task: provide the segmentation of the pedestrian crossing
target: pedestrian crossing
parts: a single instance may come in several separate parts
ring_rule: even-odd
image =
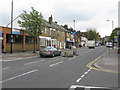
[[[113,88],[105,87],[101,87],[89,86],[85,86],[77,85],[73,85],[68,89],[71,90],[120,90],[120,88]]]

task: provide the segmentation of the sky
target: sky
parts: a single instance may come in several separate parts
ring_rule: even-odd
[[[13,18],[15,18],[23,12],[23,10],[27,11],[27,12],[31,11],[31,7],[34,7],[34,9],[40,12],[41,12],[44,17],[44,19],[48,20],[48,19],[52,14],[53,18],[53,21],[57,21],[59,25],[63,25],[67,24],[69,27],[73,27],[74,25],[75,24],[75,28],[77,31],[79,30],[83,32],[90,28],[96,29],[98,33],[102,36],[100,37],[108,36],[111,34],[112,30],[112,20],[113,22],[114,28],[118,27],[118,3],[120,0],[13,0]],[[0,26],[6,26],[9,22],[10,24],[11,16],[11,4],[12,0],[1,0],[0,7]],[[17,26],[16,25],[15,23],[13,27]],[[73,20],[75,20],[75,22],[74,24]],[[107,21],[108,20],[110,21]]]

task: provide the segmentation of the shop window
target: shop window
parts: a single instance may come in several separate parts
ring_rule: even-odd
[[[31,44],[34,43],[34,37],[32,36],[26,36],[26,40],[25,40],[27,44]]]
[[[12,35],[12,40],[11,38],[11,34],[7,34],[6,39],[7,39],[7,43],[12,43],[10,42],[15,43],[22,43],[23,41],[23,36],[21,35]]]

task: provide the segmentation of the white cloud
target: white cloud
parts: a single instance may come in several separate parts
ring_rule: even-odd
[[[13,0],[15,2],[14,3],[14,18],[18,16],[24,10],[29,11],[31,10],[30,7],[34,7],[37,11],[42,12],[46,20],[48,20],[48,17],[51,15],[53,15],[54,21],[56,21],[60,24],[67,24],[72,27],[73,27],[73,21],[75,18],[76,22],[76,29],[79,30],[84,30],[88,28],[93,27],[97,29],[102,35],[103,36],[108,35],[112,32],[111,31],[107,29],[111,29],[111,24],[110,22],[106,22],[107,19],[114,20],[114,26],[117,27],[117,11],[118,1],[120,0]],[[3,0],[1,1],[0,12],[0,18],[2,18],[0,21],[0,25],[4,26],[10,22],[11,3],[12,0],[7,0]]]

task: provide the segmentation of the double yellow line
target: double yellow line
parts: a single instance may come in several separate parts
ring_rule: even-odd
[[[109,69],[104,69],[100,67],[97,65],[94,64],[99,61],[103,56],[104,58],[104,55],[108,53],[108,49],[107,51],[92,61],[87,64],[87,67],[95,70],[107,72],[114,73],[118,73],[117,71],[107,70]],[[94,67],[94,65],[95,65],[95,66]]]

